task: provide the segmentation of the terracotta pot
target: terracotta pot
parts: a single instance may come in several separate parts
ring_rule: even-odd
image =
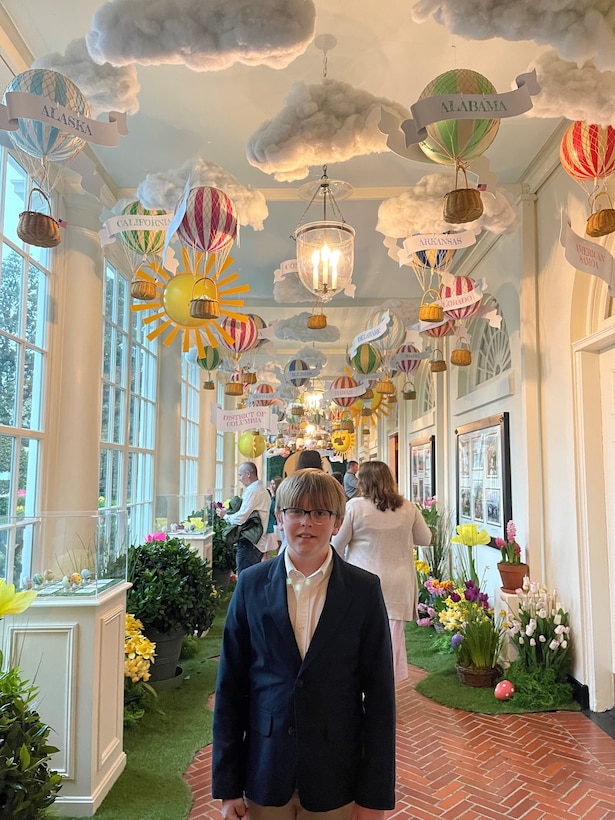
[[[498,562],[497,566],[502,580],[502,591],[508,593],[515,593],[517,589],[522,587],[524,578],[528,573],[528,565],[524,563],[518,564],[514,564],[506,562]]]
[[[466,667],[456,663],[457,676],[462,683],[469,686],[477,688],[493,688],[497,679],[502,675],[502,669],[498,666],[491,668],[484,668]]]

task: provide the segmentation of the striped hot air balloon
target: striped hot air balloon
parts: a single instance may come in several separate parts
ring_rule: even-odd
[[[254,386],[252,393],[252,404],[256,406],[268,406],[272,404],[275,391],[271,385],[264,383],[260,383]]]
[[[455,320],[449,319],[441,324],[431,328],[425,329],[423,332],[428,336],[435,338],[440,338],[453,334],[455,329]]]
[[[456,252],[456,248],[427,248],[421,250],[415,251],[410,254],[410,262],[413,267],[418,267],[427,269],[434,272],[442,272],[447,271],[452,263]]]
[[[229,249],[237,235],[237,214],[235,206],[229,197],[221,190],[206,186],[198,186],[190,189],[186,203],[185,212],[177,231],[178,240],[186,247],[208,253],[220,253]]]
[[[378,327],[384,320],[388,312],[388,319],[384,334],[370,342],[371,346],[381,353],[394,350],[404,342],[406,335],[406,331],[404,323],[400,316],[392,311],[380,310],[376,310],[371,315],[368,320],[366,329],[372,329]]]
[[[308,364],[304,361],[300,359],[293,359],[287,363],[284,369],[285,377],[286,382],[296,387],[300,387],[304,385],[309,381],[310,377],[301,375],[293,376],[295,372],[307,371],[310,369]]]
[[[267,325],[263,318],[256,314],[250,313],[247,315],[254,321],[258,331],[264,330],[267,326]],[[257,343],[256,348],[260,348],[262,345],[266,344],[268,340],[264,338],[259,338]]]
[[[440,297],[442,300],[456,297],[462,297],[474,290],[474,280],[467,276],[456,276],[451,284],[443,284],[440,288]],[[468,318],[475,314],[479,310],[481,303],[481,298],[471,303],[445,309],[444,313],[446,319],[460,320]]]
[[[394,362],[396,369],[406,374],[413,373],[420,366],[421,359],[416,356],[421,352],[413,344],[407,344],[399,347],[396,352],[394,358]]]
[[[204,357],[200,358],[197,360],[200,367],[201,367],[209,372],[216,369],[219,365],[221,360],[219,349],[210,345],[204,345]]]
[[[358,382],[352,377],[344,375],[333,380],[330,386],[331,390],[346,389],[354,388],[358,387]],[[334,403],[341,407],[350,407],[356,399],[356,396],[339,396],[332,399]]]
[[[467,162],[480,156],[491,145],[499,129],[500,119],[454,119],[437,121],[426,126],[428,137],[418,145],[430,160],[443,165],[456,165],[460,162]],[[437,96],[448,96],[454,94],[493,94],[497,91],[488,79],[477,72],[467,69],[453,69],[443,73],[430,82],[420,95],[419,100]]]
[[[161,254],[164,248],[165,234],[165,229],[155,229],[139,228],[119,232],[116,237],[122,246],[140,259]],[[122,215],[132,215],[146,217],[164,215],[165,210],[149,210],[143,207],[139,201],[133,201],[123,208]]]
[[[579,181],[596,180],[609,176],[615,172],[615,129],[609,125],[605,127],[580,121],[576,121],[569,126],[562,139],[560,146],[560,162],[565,171],[574,179]]]
[[[379,369],[382,364],[382,357],[379,351],[370,344],[366,343],[358,346],[355,353],[351,359],[351,365],[359,374],[367,375],[372,373]]]
[[[13,145],[28,155],[37,159],[45,157],[52,162],[68,163],[84,148],[86,141],[73,133],[62,129],[61,125],[57,126],[36,120],[24,118],[17,121],[17,129],[7,132]],[[25,92],[45,98],[53,104],[64,107],[77,114],[89,118],[90,110],[86,99],[76,85],[62,74],[46,69],[31,69],[15,76],[5,90],[2,102],[6,105],[6,94],[10,92]]]
[[[220,326],[225,330],[232,339],[232,343],[229,343],[223,335],[220,335],[221,344],[228,350],[236,354],[241,354],[255,347],[258,341],[258,334],[256,325],[252,319],[248,316],[244,322],[231,317],[226,317],[220,322]]]

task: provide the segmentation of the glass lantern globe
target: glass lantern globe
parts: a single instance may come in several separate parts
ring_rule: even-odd
[[[352,227],[342,222],[324,220],[303,225],[296,229],[295,234],[297,250],[298,276],[303,285],[323,303],[327,302],[351,283],[354,263],[354,244],[355,232]]]

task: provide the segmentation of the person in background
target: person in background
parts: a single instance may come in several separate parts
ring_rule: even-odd
[[[277,553],[281,544],[281,540],[278,529],[275,514],[275,496],[278,488],[283,479],[281,476],[274,476],[269,482],[268,487],[271,497],[270,511],[266,533],[267,539],[267,553],[269,558],[269,553]]]
[[[341,471],[335,470],[333,470],[331,474],[343,487],[344,479],[344,475]]]
[[[378,577],[342,561],[329,545],[344,516],[345,496],[338,482],[320,469],[303,469],[286,478],[276,492],[276,516],[287,538],[287,549],[275,559],[249,569],[239,577],[226,617],[216,689],[213,727],[212,796],[222,799],[222,815],[225,820],[291,820],[310,817],[331,820],[384,820],[384,813],[395,806],[395,699],[390,637],[385,606]]]
[[[431,532],[418,508],[400,495],[389,467],[381,461],[367,461],[362,464],[358,473],[358,496],[348,502],[344,521],[332,540],[334,548],[349,563],[375,573],[380,577],[390,625],[396,685],[409,677],[405,641],[405,622],[417,618],[418,584],[414,565],[413,544],[428,546],[431,541]]]
[[[245,523],[253,512],[257,511],[262,523],[262,534],[256,544],[240,536],[235,545],[237,575],[249,566],[260,562],[267,547],[266,531],[271,503],[270,494],[259,479],[256,465],[252,462],[243,462],[238,469],[238,477],[245,488],[242,498],[241,506],[237,512],[230,513],[223,507],[217,509],[218,514],[232,525],[240,525]]]
[[[352,460],[348,462],[346,472],[344,476],[343,485],[347,500],[349,500],[357,495],[357,479],[356,475],[360,466],[357,461]]]
[[[317,450],[309,449],[305,449],[300,452],[297,462],[296,470],[310,468],[323,469],[321,454]]]

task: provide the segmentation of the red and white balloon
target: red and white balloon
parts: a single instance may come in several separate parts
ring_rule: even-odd
[[[479,310],[481,303],[481,298],[478,291],[474,294],[477,298],[473,301],[468,298],[468,294],[473,294],[475,290],[475,284],[474,280],[467,276],[455,276],[453,282],[441,285],[440,290],[440,299],[443,300],[444,314],[447,319],[462,320],[472,316]],[[458,306],[446,306],[445,300],[455,299],[457,297],[460,303]]]
[[[198,186],[190,189],[185,206],[185,212],[177,230],[177,236],[183,246],[207,253],[215,253],[228,252],[237,234],[237,211],[231,199],[221,190],[206,186]]]

